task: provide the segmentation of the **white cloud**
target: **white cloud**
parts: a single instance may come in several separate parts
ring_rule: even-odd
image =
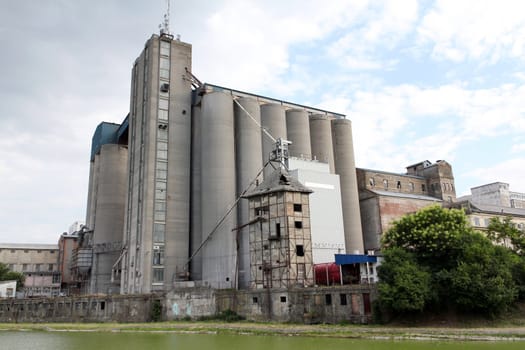
[[[525,157],[519,157],[506,160],[489,167],[482,167],[474,169],[466,174],[474,179],[472,183],[479,185],[495,182],[501,182],[510,183],[510,191],[525,193],[525,183],[523,180],[523,171],[525,163]]]
[[[457,62],[468,60],[479,60],[485,64],[493,64],[507,57],[522,59],[525,47],[525,3],[520,1],[508,0],[493,1],[489,0],[466,1],[438,0],[433,7],[425,15],[418,29],[420,45],[430,45],[433,56],[438,59],[445,59]]]
[[[413,85],[406,84],[395,86],[388,86],[372,91],[344,91],[335,96],[326,95],[321,107],[334,108],[346,114],[353,123],[355,151],[357,166],[394,171],[403,171],[404,166],[416,161],[427,159],[433,160],[442,159],[454,161],[466,142],[482,141],[488,137],[498,136],[509,137],[522,134],[525,128],[525,86],[504,85],[498,88],[474,90],[460,84],[445,85],[434,88],[423,88]]]
[[[397,46],[399,42],[409,34],[416,22],[418,13],[418,1],[408,0],[406,1],[388,1],[371,5],[365,8],[361,8],[353,23],[348,23],[346,28],[347,33],[333,43],[328,49],[328,55],[336,59],[343,68],[354,70],[366,70],[389,69],[397,64],[396,60],[383,58],[379,51],[392,49]]]
[[[521,143],[523,144],[516,144],[512,146],[511,152],[514,153],[520,153],[525,152],[525,143]],[[525,169],[525,164],[524,167]]]

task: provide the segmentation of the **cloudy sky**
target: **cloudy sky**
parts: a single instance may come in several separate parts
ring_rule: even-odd
[[[445,159],[453,165],[458,195],[468,194],[472,187],[496,181],[508,182],[513,191],[525,192],[525,1],[411,1],[207,0],[171,1],[171,30],[193,45],[193,72],[202,81],[343,113],[352,119],[357,166],[403,173],[405,166],[424,160]],[[54,243],[73,221],[85,219],[90,143],[94,128],[102,121],[121,122],[129,110],[130,73],[133,62],[152,33],[156,33],[165,11],[165,0],[0,0],[0,242]]]

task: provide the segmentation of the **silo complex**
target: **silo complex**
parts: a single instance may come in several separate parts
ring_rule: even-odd
[[[262,158],[261,130],[259,126],[261,121],[259,104],[257,100],[252,98],[239,98],[235,104],[235,132],[236,154],[237,192],[237,196],[240,196],[254,180],[263,167]],[[249,208],[247,200],[241,200],[238,205],[238,224],[239,228],[236,232],[238,245],[238,285],[242,288],[248,288],[250,281],[249,232],[247,224],[249,220]],[[262,181],[262,172],[257,179]]]
[[[349,254],[363,254],[364,249],[359,204],[359,200],[353,146],[351,122],[346,119],[335,119],[331,121],[332,127],[332,136],[335,164],[335,172],[340,176],[341,190],[346,252]]]
[[[289,145],[289,155],[293,157],[308,159],[311,159],[310,129],[309,124],[309,119],[307,111],[299,109],[291,109],[286,111],[286,125],[287,139],[293,143]]]
[[[203,273],[203,280],[208,282],[212,286],[218,288],[230,288],[234,287],[236,259],[236,250],[233,229],[237,227],[237,214],[235,209],[216,227],[226,213],[234,204],[236,197],[235,147],[233,99],[230,95],[220,92],[212,92],[204,95],[201,102],[201,195],[202,240],[206,240],[209,235],[214,234],[203,247],[202,255]]]
[[[286,120],[285,109],[282,105],[274,103],[269,103],[261,105],[261,125],[270,135],[276,139],[282,138],[287,139]],[[275,140],[273,141],[264,133],[261,134],[262,142],[262,159],[264,164],[269,161],[269,156],[274,147]],[[269,166],[264,169],[264,177],[267,178],[273,169]]]
[[[247,201],[239,198],[268,161],[277,139],[290,140],[289,156],[298,158],[296,163],[314,191],[336,193],[342,202],[330,201],[330,205],[342,208],[343,222],[346,251],[363,253],[359,206],[350,121],[340,114],[200,82],[191,74],[191,46],[164,33],[150,37],[133,67],[132,75],[130,113],[121,125],[104,123],[95,132],[92,150],[87,216],[86,222],[89,229],[94,228],[93,250],[95,254],[90,281],[92,292],[107,293],[112,270],[117,265],[121,267],[120,292],[124,294],[162,292],[170,291],[175,287],[194,284],[222,288],[250,288],[250,250],[248,233],[250,214]],[[257,183],[269,178],[274,168],[268,165]],[[342,232],[338,230],[337,235],[343,245]],[[333,184],[340,180],[341,191]]]
[[[335,173],[334,154],[333,145],[332,141],[331,118],[325,115],[315,114],[310,117],[309,125],[310,129],[311,142],[312,158],[329,164],[330,173]]]

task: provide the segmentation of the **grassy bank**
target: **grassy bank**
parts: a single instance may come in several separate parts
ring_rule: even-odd
[[[472,328],[458,327],[397,327],[342,325],[310,325],[242,322],[231,323],[217,322],[161,322],[157,323],[47,323],[41,324],[22,323],[18,324],[10,323],[0,323],[0,330],[23,331],[84,331],[107,332],[151,332],[229,334],[304,336],[323,337],[373,339],[386,339],[457,340],[493,341],[498,340],[520,340],[525,341],[525,326],[521,327],[476,327]]]

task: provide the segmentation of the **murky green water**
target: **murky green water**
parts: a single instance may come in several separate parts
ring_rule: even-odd
[[[109,349],[126,350],[145,349],[162,350],[166,349],[177,350],[295,350],[408,350],[414,349],[421,350],[516,350],[525,348],[525,342],[446,342],[424,341],[388,341],[322,338],[267,336],[241,335],[176,334],[156,333],[107,333],[85,332],[38,332],[0,331],[0,349],[5,350],[31,349],[48,350],[102,350]]]

